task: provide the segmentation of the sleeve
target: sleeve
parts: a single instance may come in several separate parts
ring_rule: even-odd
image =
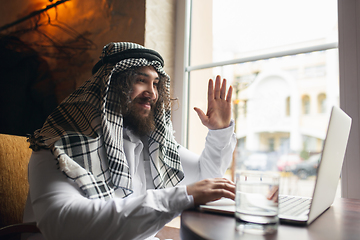
[[[58,168],[57,163],[50,151],[43,150],[32,154],[29,165],[30,198],[36,221],[40,230],[46,239],[112,239],[144,239],[150,236],[154,236],[165,224],[181,213],[182,210],[193,206],[192,199],[187,195],[185,186],[182,186],[159,190],[147,190],[146,194],[135,197],[130,197],[122,199],[116,198],[106,201],[98,199],[89,199],[84,196],[76,184],[65,176]]]
[[[196,154],[181,146],[180,145],[179,151],[180,157],[184,172],[185,176],[180,185],[187,185],[199,181],[203,179],[210,178],[223,177],[232,160],[233,152],[235,148],[236,144],[236,139],[234,131],[234,123],[232,120],[228,128],[215,130],[209,130],[206,138],[205,147],[200,156]]]

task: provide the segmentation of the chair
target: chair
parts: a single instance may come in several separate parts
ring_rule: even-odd
[[[17,136],[4,134],[0,134],[0,239],[20,239],[20,233],[28,233],[39,232],[39,230],[36,226],[36,223],[22,223],[24,210],[28,192],[27,169],[29,159],[32,152],[27,141],[26,137]]]

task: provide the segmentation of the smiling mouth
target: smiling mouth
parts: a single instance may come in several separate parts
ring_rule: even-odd
[[[135,103],[139,105],[143,108],[149,110],[153,107],[153,101],[151,99],[147,98],[139,98],[135,100]]]
[[[143,108],[150,109],[151,109],[151,104],[148,102],[144,102],[146,103],[137,103],[140,104]]]

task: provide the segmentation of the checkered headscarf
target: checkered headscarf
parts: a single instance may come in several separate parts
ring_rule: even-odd
[[[114,196],[114,190],[121,188],[123,197],[132,193],[131,177],[123,146],[123,116],[118,110],[120,106],[118,92],[111,79],[113,74],[135,67],[153,66],[158,73],[165,76],[167,93],[169,98],[170,79],[163,69],[163,61],[160,55],[156,52],[134,43],[117,42],[110,43],[104,47],[100,60],[94,67],[93,76],[59,105],[56,109],[47,119],[43,127],[35,132],[29,139],[32,148],[35,152],[41,148],[51,149],[58,161],[60,169],[70,178],[74,180],[84,192],[88,198],[108,199]],[[169,107],[155,115],[155,129],[148,138],[152,177],[156,189],[174,186],[184,177],[178,153],[178,145],[174,139]]]

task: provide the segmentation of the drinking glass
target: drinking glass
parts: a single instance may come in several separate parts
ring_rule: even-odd
[[[278,205],[279,183],[280,175],[276,172],[251,171],[245,170],[240,170],[236,172],[236,182],[235,217],[237,222],[236,225],[237,230],[244,232],[259,234],[270,234],[276,232],[279,223],[278,214]]]

